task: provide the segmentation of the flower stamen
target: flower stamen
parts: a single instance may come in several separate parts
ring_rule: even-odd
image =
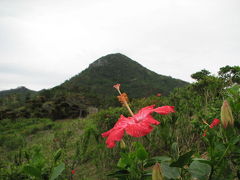
[[[118,92],[120,95],[121,96],[117,96],[119,101],[121,102],[119,103],[122,103],[128,110],[132,117],[133,115],[134,117],[134,114],[131,109],[128,103],[128,97],[126,93],[121,93],[120,88],[120,84],[117,84],[113,86]]]

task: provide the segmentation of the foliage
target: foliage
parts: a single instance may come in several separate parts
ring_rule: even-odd
[[[221,78],[229,85],[233,85],[235,83],[240,83],[240,67],[238,66],[231,66],[227,65],[227,66],[220,68],[219,72],[218,73],[220,77]]]
[[[135,179],[143,179],[147,174],[144,169],[144,164],[147,162],[144,160],[147,160],[148,154],[144,147],[139,143],[138,144],[137,142],[133,144],[134,151],[128,152],[128,154],[125,150],[121,153],[121,157],[119,160],[117,164],[118,170],[108,175],[109,176],[124,180]]]
[[[8,90],[0,91],[0,106],[7,106],[13,108],[15,108],[24,105],[25,102],[32,97],[33,97],[36,92],[28,89],[22,86],[15,89],[12,89]]]
[[[132,99],[130,106],[136,112],[143,107],[154,104],[161,106],[167,104],[175,107],[176,113],[166,116],[154,115],[154,119],[161,122],[151,133],[146,136],[139,138],[124,136],[125,145],[121,147],[119,142],[114,149],[106,149],[105,140],[99,135],[113,127],[121,114],[127,117],[131,116],[124,107],[110,107],[81,119],[68,119],[54,122],[45,118],[14,118],[8,109],[2,107],[3,111],[13,118],[0,120],[0,179],[35,179],[39,178],[46,179],[53,178],[60,179],[112,179],[113,177],[121,179],[151,179],[152,169],[158,162],[164,179],[176,179],[189,180],[194,178],[199,180],[212,179],[225,180],[240,179],[240,153],[239,149],[240,141],[240,119],[240,88],[238,84],[229,84],[227,79],[222,76],[215,76],[208,73],[204,77],[199,79],[194,83],[185,87],[176,89],[167,96],[158,96],[154,95],[144,98]],[[81,102],[86,100],[83,94],[69,93],[56,89],[52,91],[42,91],[42,96],[36,96],[37,99],[29,101],[28,107],[13,110],[30,116],[44,116],[50,113],[53,118],[67,118],[71,113],[75,115],[79,113],[79,107],[85,108]],[[227,100],[231,107],[235,125],[225,128],[219,124],[212,128],[208,125],[216,118],[220,119],[220,113],[223,100]],[[110,99],[109,104],[115,99]],[[127,91],[127,87],[122,88]]]
[[[210,72],[207,70],[204,69],[191,75],[192,78],[198,81],[201,80],[205,79],[206,77],[210,75]]]
[[[53,119],[60,119],[81,117],[85,117],[88,113],[88,107],[91,106],[101,108],[105,108],[111,106],[118,106],[117,102],[115,101],[114,92],[110,87],[115,83],[119,82],[124,84],[126,90],[132,98],[146,97],[158,93],[167,94],[177,87],[183,87],[189,83],[173,78],[157,74],[147,69],[124,55],[117,53],[119,54],[111,54],[103,57],[97,60],[86,69],[77,75],[66,81],[62,84],[51,89],[40,91],[31,95],[17,96],[9,91],[8,97],[1,99],[0,106],[0,120],[8,118],[14,119],[17,118],[29,118],[36,117],[40,118],[47,117]],[[16,101],[22,103],[11,103]]]

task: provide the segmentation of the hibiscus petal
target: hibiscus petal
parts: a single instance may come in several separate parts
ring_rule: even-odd
[[[103,138],[104,137],[108,137],[109,135],[113,130],[113,128],[108,131],[101,134]]]
[[[122,114],[116,123],[113,128],[124,128],[133,120],[129,120],[133,117],[127,118],[123,116]]]
[[[106,141],[107,147],[109,148],[113,148],[115,146],[116,142],[116,141],[120,141],[122,138],[124,134],[124,129],[122,128],[118,128],[120,129],[112,129],[112,131],[109,135]]]
[[[150,133],[153,129],[153,127],[151,127],[148,123],[140,122],[142,123],[137,123],[128,125],[125,129],[127,133],[128,134],[134,137],[139,137],[144,136]]]
[[[108,131],[101,134],[103,138],[104,137],[108,137],[106,141],[107,147],[111,148],[115,146],[115,141],[120,141],[122,138],[124,134],[124,130],[126,126],[130,123],[134,123],[134,119],[131,117],[127,118],[122,115],[121,115],[117,122],[116,123],[113,128]]]
[[[144,136],[150,133],[153,129],[152,124],[157,125],[161,123],[159,122],[153,118],[150,114],[154,112],[161,114],[168,114],[172,112],[175,112],[173,106],[165,106],[159,107],[154,109],[155,105],[151,105],[143,108],[136,114],[132,117],[127,117],[127,118],[122,115],[120,117],[116,123],[113,128],[106,132],[102,133],[102,137],[107,137],[106,143],[108,148],[112,148],[115,146],[116,142],[121,140],[124,134],[124,130],[126,130],[126,133],[134,137],[139,137]]]
[[[154,109],[155,105],[150,105],[152,106],[143,107],[145,108],[140,109],[138,113],[134,115],[134,118],[138,121],[140,121],[147,117],[147,116],[153,112],[154,112]]]
[[[174,106],[163,106],[161,107],[155,108],[153,111],[162,115],[165,115],[176,111],[174,111]]]
[[[141,121],[149,124],[159,125],[160,123],[160,122],[156,120],[150,115],[149,115],[144,119]]]

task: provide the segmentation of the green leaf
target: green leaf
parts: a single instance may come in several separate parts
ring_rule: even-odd
[[[112,173],[107,175],[108,176],[114,177],[117,178],[127,177],[129,174],[130,173],[126,170],[119,170],[117,171],[116,171]]]
[[[158,162],[171,161],[172,160],[171,157],[165,156],[158,156],[151,158],[155,160]]]
[[[50,180],[53,180],[57,178],[62,172],[65,168],[65,164],[63,163],[60,164],[56,167],[54,168],[50,176]]]
[[[135,144],[136,149],[135,154],[138,159],[143,161],[143,160],[147,159],[148,155],[147,151],[145,149],[141,143],[137,142]]]
[[[199,180],[204,180],[208,179],[208,177],[210,174],[211,170],[211,166],[205,163],[203,163],[199,161],[193,161],[190,166],[188,170],[192,176],[192,178],[195,178]]]
[[[41,178],[41,173],[40,169],[37,168],[29,165],[27,165],[23,167],[23,172],[24,172],[29,175],[32,176],[36,177],[37,178]]]
[[[128,164],[126,160],[127,159],[121,158],[120,158],[117,164],[117,167],[121,168],[125,168]]]
[[[182,155],[175,161],[170,164],[171,167],[178,167],[182,168],[184,165],[188,164],[191,159],[191,156],[195,153],[192,151],[190,151]]]
[[[54,162],[56,163],[60,158],[62,153],[62,149],[61,148],[57,150],[54,154]]]
[[[174,159],[175,160],[179,158],[179,150],[178,143],[176,142],[174,142],[171,147],[171,152]]]
[[[231,140],[232,145],[233,144],[237,144],[240,140],[240,136],[236,136],[238,137],[233,137]]]
[[[164,162],[169,162],[173,159],[171,157],[165,156],[157,156],[155,157],[154,157],[150,159],[148,159],[144,165],[144,167],[149,167],[153,165],[157,162],[161,163]]]
[[[170,168],[169,163],[164,162],[162,163],[161,164],[161,168],[163,172],[163,174],[166,178],[171,179],[176,179],[180,178],[180,169],[176,167],[171,167]]]
[[[144,149],[146,148],[140,147],[136,150],[136,155],[138,159],[143,161],[143,160],[147,159],[148,155],[147,151]]]
[[[122,168],[126,168],[129,164],[130,166],[131,161],[128,156],[128,154],[122,153],[121,152],[121,157],[118,162],[117,165],[117,167]]]
[[[30,163],[32,167],[36,167],[41,170],[44,166],[45,162],[45,159],[41,152],[41,151],[40,147],[35,147],[34,152],[34,154],[31,160],[31,163]]]
[[[196,161],[198,161],[202,163],[204,163],[210,165],[211,165],[211,161],[209,160],[204,159],[200,158],[194,158],[191,160]]]

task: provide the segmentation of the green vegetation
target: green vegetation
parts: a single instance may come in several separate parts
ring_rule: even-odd
[[[0,119],[11,118],[11,119],[22,118],[29,118],[36,117],[43,118],[47,117],[53,119],[62,119],[69,118],[84,117],[89,113],[88,108],[90,106],[100,108],[106,108],[110,106],[119,106],[115,98],[115,92],[111,87],[116,83],[123,83],[124,88],[131,98],[137,98],[146,97],[155,94],[160,93],[165,95],[170,93],[174,88],[186,86],[189,83],[169,77],[157,74],[145,68],[136,62],[121,54],[110,54],[97,60],[86,69],[79,74],[73,77],[62,84],[51,89],[46,90],[42,90],[38,92],[33,92],[22,87],[14,90],[4,91],[0,92],[0,97],[2,97],[0,101]]]
[[[9,102],[10,104],[10,100],[14,101],[14,99],[20,98],[24,99],[22,98],[30,98],[28,97],[35,93],[35,91],[30,90],[22,86],[19,87],[15,89],[12,89],[8,90],[0,91],[0,97],[2,98],[6,97],[8,98],[12,98],[7,96],[15,96],[15,98],[10,99]],[[1,105],[3,105],[2,103]],[[16,97],[17,96],[19,97]]]
[[[200,180],[236,180],[240,178],[240,153],[239,149],[240,143],[240,97],[239,72],[238,67],[226,67],[220,69],[218,76],[214,76],[205,69],[192,75],[196,82],[187,86],[176,89],[167,96],[151,96],[143,98],[136,98],[131,100],[130,107],[135,112],[144,107],[154,104],[158,107],[166,105],[175,106],[175,113],[165,115],[153,114],[154,118],[160,122],[159,126],[154,126],[154,131],[138,139],[124,134],[123,141],[117,143],[116,147],[110,149],[106,147],[105,140],[100,134],[112,128],[121,115],[128,117],[129,113],[125,107],[109,107],[101,110],[97,113],[80,119],[70,119],[53,121],[46,118],[20,118],[4,119],[0,121],[0,179],[7,180],[14,179],[74,179],[91,180],[120,179],[124,180],[151,179],[152,175],[159,178],[189,180],[193,178]],[[35,103],[36,113],[41,110]],[[127,91],[123,85],[121,90]],[[221,119],[221,123],[213,119]],[[61,101],[55,104],[61,106]]]
[[[85,70],[79,74],[62,84],[61,86],[67,90],[83,92],[94,95],[101,99],[106,96],[113,95],[116,93],[110,88],[114,84],[119,83],[124,85],[124,91],[128,92],[129,96],[133,98],[146,97],[157,93],[168,94],[175,88],[184,86],[189,83],[169,77],[157,74],[147,69],[136,62],[127,57],[123,55],[118,53],[119,54],[111,54],[103,57],[99,59],[93,63]]]

